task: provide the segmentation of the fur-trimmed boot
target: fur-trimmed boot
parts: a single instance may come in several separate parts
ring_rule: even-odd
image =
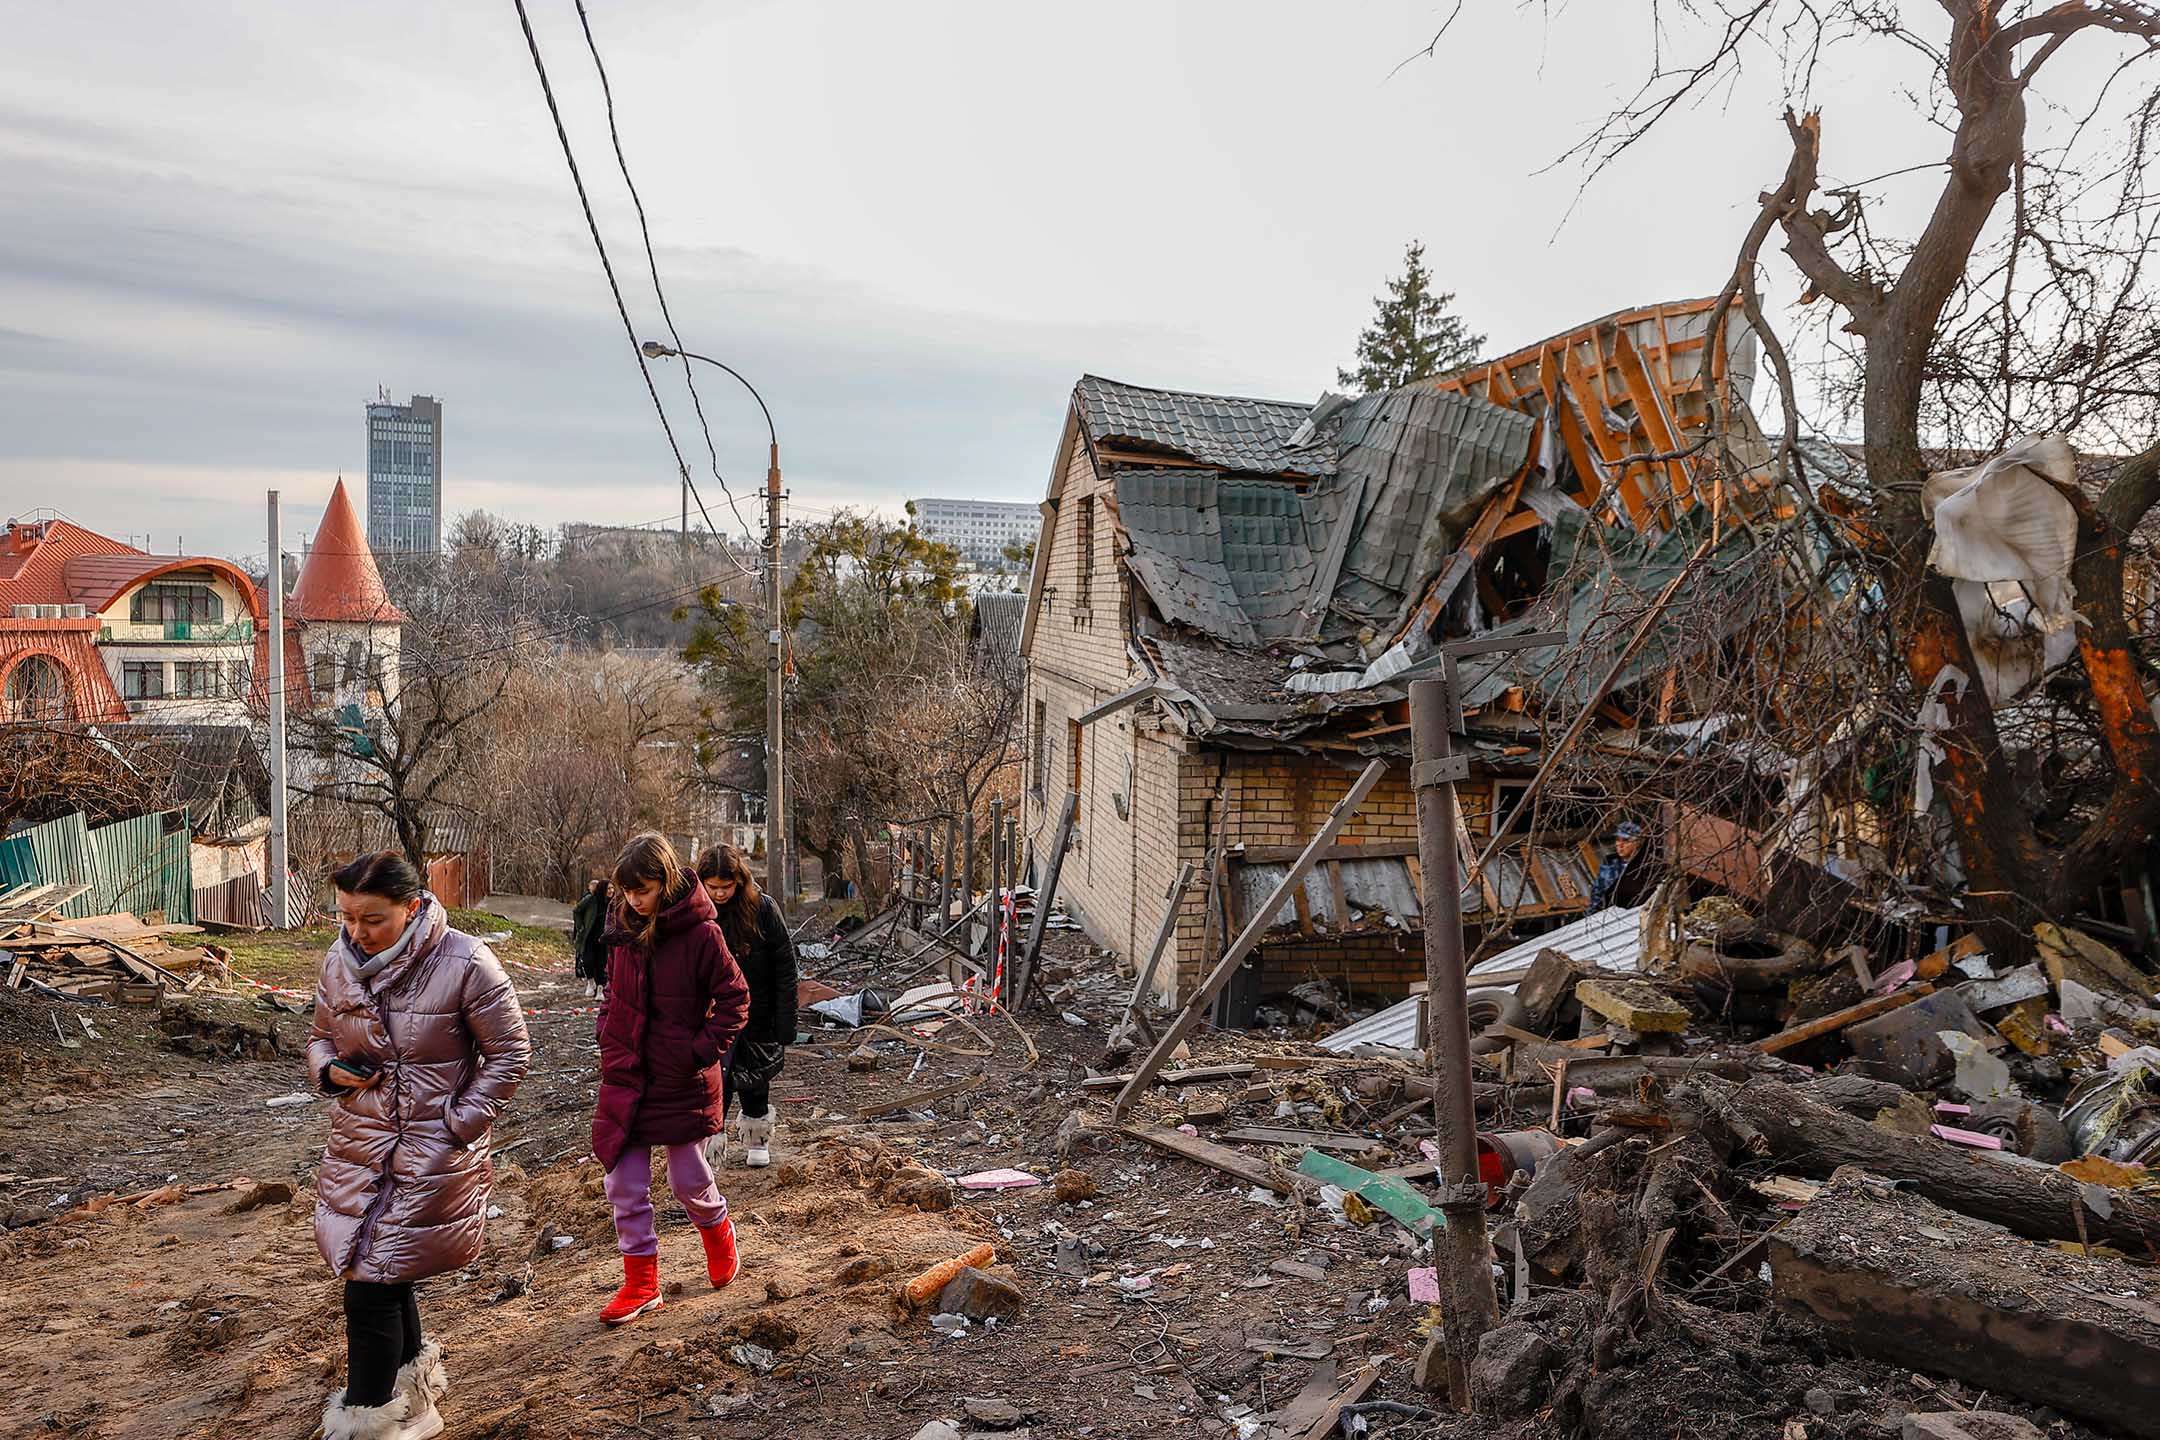
[[[346,1391],[341,1389],[330,1398],[322,1417],[323,1440],[398,1440],[411,1413],[409,1397],[400,1391],[394,1391],[389,1402],[379,1406],[359,1406],[345,1404]]]
[[[771,1162],[771,1142],[774,1129],[774,1117],[769,1113],[761,1118],[738,1114],[736,1121],[736,1135],[743,1148],[745,1165],[752,1168],[767,1167]]]
[[[446,1392],[448,1384],[443,1352],[439,1343],[431,1340],[424,1343],[416,1357],[401,1368],[396,1378],[397,1393],[409,1401],[410,1414],[396,1434],[396,1440],[431,1440],[442,1433],[444,1424],[436,1404]]]

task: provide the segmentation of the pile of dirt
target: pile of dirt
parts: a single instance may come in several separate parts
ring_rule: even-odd
[[[156,1025],[165,1045],[178,1053],[206,1060],[275,1060],[297,1054],[294,1043],[266,1013],[261,1018],[223,1006],[218,1014],[187,1000],[171,1000],[160,1008]]]

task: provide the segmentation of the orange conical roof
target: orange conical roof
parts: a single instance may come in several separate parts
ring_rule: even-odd
[[[337,482],[310,551],[302,565],[288,604],[293,617],[301,621],[400,624],[406,619],[390,599],[359,520],[340,477]]]

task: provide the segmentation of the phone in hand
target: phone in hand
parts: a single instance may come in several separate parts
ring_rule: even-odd
[[[377,1063],[365,1056],[337,1057],[331,1062],[329,1068],[347,1078],[344,1082],[348,1088],[363,1088],[378,1078],[381,1069]]]

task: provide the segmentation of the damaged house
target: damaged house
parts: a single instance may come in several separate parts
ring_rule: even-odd
[[[1531,834],[1514,833],[1479,870],[1471,864],[1526,793],[1545,756],[1538,713],[1597,707],[1597,724],[1623,730],[1687,717],[1672,681],[1674,647],[1712,643],[1749,623],[1751,602],[1735,567],[1685,566],[1691,555],[1744,541],[1724,511],[1760,495],[1769,450],[1745,403],[1755,369],[1755,340],[1733,316],[1717,353],[1707,342],[1714,302],[1696,299],[1621,312],[1505,357],[1399,390],[1314,405],[1148,389],[1087,375],[1075,386],[1049,483],[1020,642],[1027,678],[1023,823],[1040,875],[1071,793],[1075,821],[1058,894],[1097,941],[1145,955],[1182,865],[1195,866],[1155,988],[1164,1002],[1180,1001],[1270,890],[1371,756],[1409,757],[1407,689],[1446,641],[1531,627],[1530,610],[1560,584],[1569,633],[1580,638],[1594,618],[1687,583],[1687,611],[1718,616],[1710,631],[1647,624],[1617,666],[1524,651],[1462,664],[1471,774],[1459,784],[1464,917],[1473,934],[1554,926],[1587,910],[1606,815],[1541,808]],[[1398,995],[1423,976],[1414,808],[1406,764],[1391,768],[1284,910],[1229,999],[1231,1010],[1317,977],[1364,996]],[[1716,392],[1723,402],[1721,463],[1703,443]]]

